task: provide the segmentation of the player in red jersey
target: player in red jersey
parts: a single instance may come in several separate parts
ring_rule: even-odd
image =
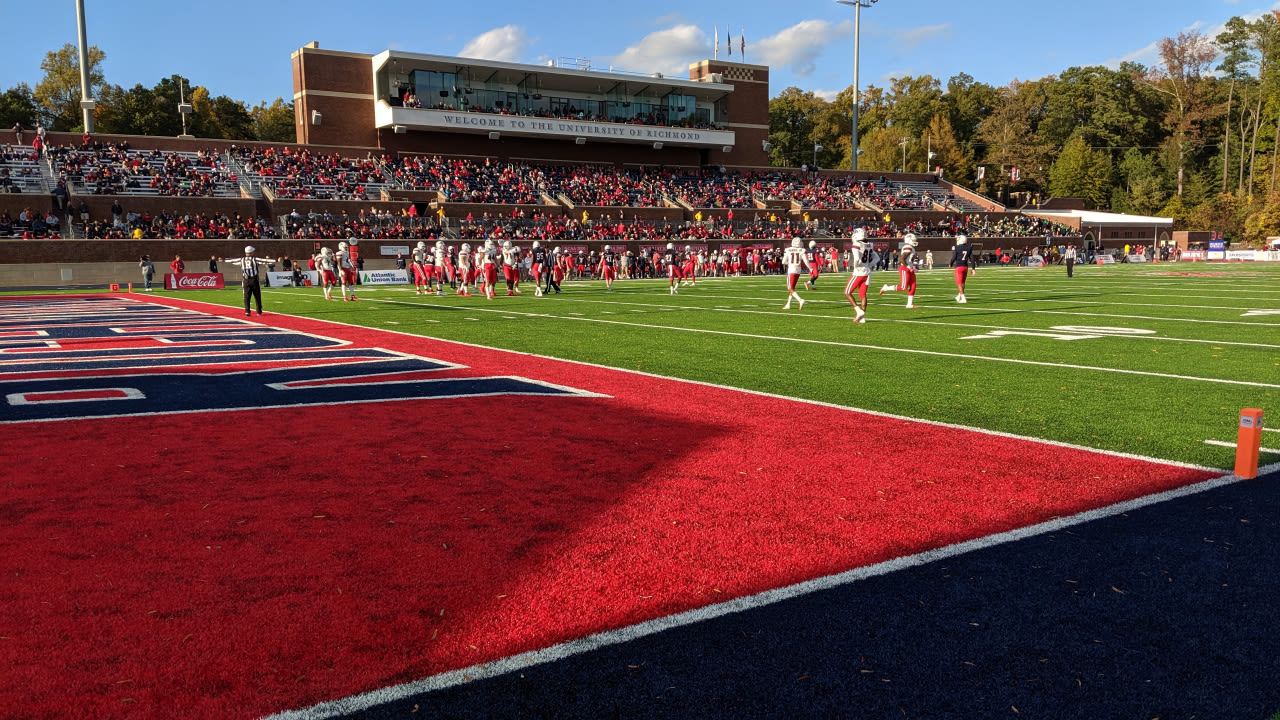
[[[805,289],[815,289],[822,265],[822,255],[821,250],[817,249],[816,242],[811,240],[808,245],[808,249],[807,256],[810,261],[809,272],[809,278],[805,283]]]
[[[427,247],[425,242],[419,241],[411,253],[411,267],[414,279],[415,289],[418,295],[423,295],[425,290],[429,292],[429,285],[426,267],[427,259]]]
[[[899,285],[885,284],[880,291],[881,296],[886,292],[904,291],[908,293],[906,307],[913,308],[913,300],[917,285],[916,271],[914,267],[915,251],[918,246],[918,240],[914,234],[908,233],[904,238],[899,258]]]
[[[519,284],[520,277],[519,272],[520,250],[509,241],[504,241],[501,249],[502,270],[507,287],[507,296],[512,296],[520,293]]]
[[[786,267],[788,298],[782,309],[790,309],[792,299],[796,300],[801,311],[805,302],[796,291],[796,285],[802,269],[811,271],[811,263],[803,246],[803,241],[799,238],[793,238],[790,247],[785,250],[783,256],[783,263]]]

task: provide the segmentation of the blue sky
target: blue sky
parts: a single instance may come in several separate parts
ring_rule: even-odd
[[[105,79],[113,84],[153,86],[160,78],[178,72],[211,90],[253,104],[292,94],[289,53],[314,39],[324,48],[374,53],[387,49],[537,63],[564,58],[588,58],[594,68],[686,75],[688,63],[711,56],[713,28],[718,26],[724,58],[726,25],[732,28],[736,61],[740,34],[746,34],[747,61],[771,66],[771,96],[792,85],[829,96],[852,83],[853,8],[825,0],[784,3],[705,0],[692,10],[663,11],[660,4],[641,2],[461,2],[238,0],[183,2],[148,0],[85,0],[89,43],[106,51]],[[1214,35],[1232,15],[1252,17],[1280,6],[1270,0],[1079,0],[1071,4],[1010,0],[961,3],[943,0],[882,0],[862,13],[860,83],[884,86],[895,76],[931,74],[943,81],[961,71],[994,85],[1056,73],[1075,65],[1117,65],[1125,58],[1155,64],[1155,42],[1191,28]],[[26,24],[7,33],[0,55],[0,90],[24,81],[34,86],[42,76],[39,65],[46,52],[76,40],[74,4],[66,0],[41,7]]]

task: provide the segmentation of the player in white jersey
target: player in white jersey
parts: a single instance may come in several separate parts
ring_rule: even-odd
[[[445,296],[443,288],[447,272],[448,253],[444,241],[437,241],[433,250],[432,257],[432,262],[434,266],[437,285],[436,296]]]
[[[907,292],[906,308],[914,308],[913,301],[917,285],[916,276],[916,271],[914,267],[915,254],[918,243],[917,237],[909,232],[904,238],[899,258],[899,273],[900,277],[898,285],[887,284],[881,287],[880,293],[900,291]]]
[[[783,263],[786,267],[787,277],[788,298],[782,309],[790,309],[792,299],[796,300],[801,311],[805,302],[796,291],[796,285],[802,270],[807,271],[811,269],[811,264],[804,250],[803,241],[799,238],[793,238],[790,247],[783,252]]]
[[[497,280],[497,252],[493,240],[486,240],[481,254],[480,265],[483,293],[487,299],[492,300],[494,296],[494,290]]]
[[[351,258],[348,243],[340,241],[338,252],[334,254],[334,261],[337,267],[339,281],[344,301],[354,301],[358,299],[355,294],[356,270],[355,265]]]
[[[460,282],[458,292],[459,295],[470,296],[469,284],[472,258],[472,249],[469,243],[462,243],[458,258],[458,262],[456,270]]]
[[[418,295],[423,295],[425,291],[429,292],[430,286],[426,267],[428,254],[427,247],[425,242],[419,241],[411,253],[411,266],[414,278],[415,289]]]
[[[864,324],[866,312],[866,297],[871,275],[871,269],[880,260],[871,243],[866,241],[865,231],[860,228],[854,231],[851,245],[850,264],[852,274],[845,290],[845,295],[855,310],[855,322]],[[858,295],[858,300],[854,299],[855,290]]]
[[[336,272],[336,266],[333,256],[333,251],[325,246],[315,258],[316,266],[322,287],[324,296],[326,300],[332,300],[332,288],[337,283]]]
[[[520,249],[509,241],[504,241],[501,252],[503,273],[507,288],[507,295],[512,296],[520,293],[519,287],[521,254]]]

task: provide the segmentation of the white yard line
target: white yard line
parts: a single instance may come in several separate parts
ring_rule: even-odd
[[[1206,439],[1203,443],[1210,445],[1231,448],[1236,448],[1238,444],[1229,442]],[[1275,449],[1264,447],[1260,447],[1261,452],[1266,453],[1280,455],[1280,449]]]

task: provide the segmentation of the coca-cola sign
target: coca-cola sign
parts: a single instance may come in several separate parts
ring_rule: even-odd
[[[225,287],[223,276],[218,273],[187,273],[183,274],[165,274],[165,287],[169,290],[221,289]]]

